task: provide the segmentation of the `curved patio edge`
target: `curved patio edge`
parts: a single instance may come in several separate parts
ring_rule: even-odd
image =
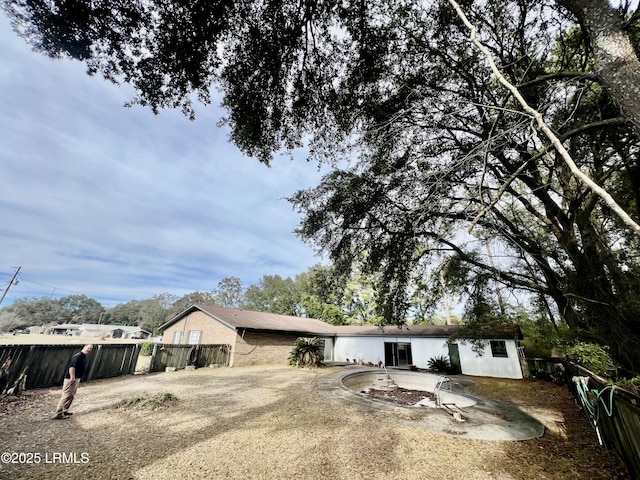
[[[513,404],[471,394],[467,389],[475,383],[461,376],[449,376],[454,393],[473,399],[476,403],[471,407],[462,409],[464,422],[457,422],[451,414],[440,408],[416,407],[399,406],[369,398],[350,389],[342,383],[343,377],[373,367],[342,367],[338,372],[316,376],[316,390],[326,398],[344,403],[366,413],[392,420],[431,432],[446,435],[479,440],[516,441],[538,438],[544,435],[545,427],[537,420]],[[416,375],[415,371],[406,374]]]

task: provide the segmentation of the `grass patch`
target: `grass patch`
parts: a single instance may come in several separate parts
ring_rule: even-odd
[[[149,410],[155,410],[167,406],[172,406],[177,403],[178,399],[175,395],[169,392],[162,392],[151,396],[140,396],[128,398],[121,400],[118,406],[120,408],[135,408]]]

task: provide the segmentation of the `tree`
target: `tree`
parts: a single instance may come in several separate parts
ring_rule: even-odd
[[[58,301],[65,313],[67,318],[66,322],[79,324],[86,323],[98,323],[102,315],[106,312],[103,306],[96,300],[84,295],[70,295],[72,296],[61,297]]]
[[[81,323],[90,319],[98,319],[103,310],[102,306],[96,301],[85,296],[81,295],[79,296],[63,297],[57,300],[48,298],[25,298],[16,300],[13,304],[1,310],[12,313],[20,319],[20,323],[24,326],[47,326],[55,324],[68,323]]]
[[[230,308],[238,308],[243,302],[244,298],[244,294],[241,280],[237,277],[227,277],[218,282],[218,288],[214,290],[215,303],[218,305]]]
[[[2,309],[0,312],[0,332],[9,332],[14,330],[17,328],[21,328],[31,326],[23,320],[15,313]],[[0,388],[0,393],[2,390]]]
[[[126,303],[123,303],[116,305],[107,311],[107,315],[104,323],[119,325],[138,326],[142,318],[141,315],[142,301],[137,300],[133,300]]]
[[[578,337],[610,345],[612,353],[629,368],[640,369],[639,335],[640,285],[639,240],[592,191],[579,184],[560,156],[558,147],[549,143],[487,67],[486,58],[468,42],[469,32],[449,3],[396,0],[385,2],[278,1],[252,2],[153,2],[117,4],[98,0],[87,4],[34,0],[4,0],[16,28],[38,49],[52,56],[69,55],[87,62],[91,73],[100,73],[110,80],[130,82],[137,90],[136,102],[153,108],[178,107],[193,115],[192,97],[208,103],[212,82],[223,88],[232,140],[242,151],[267,163],[277,151],[294,149],[308,139],[312,158],[327,162],[358,159],[326,176],[317,188],[295,194],[290,200],[305,216],[298,234],[328,252],[339,272],[346,272],[364,250],[369,254],[362,272],[379,276],[377,302],[385,322],[403,323],[410,306],[411,284],[442,285],[429,267],[438,257],[459,267],[455,270],[469,281],[466,295],[481,302],[467,309],[474,318],[494,319],[502,315],[483,293],[489,279],[500,283],[505,294],[523,292],[548,299],[550,319],[564,321]],[[640,17],[625,7],[615,11],[605,0],[563,0],[476,2],[467,0],[462,7],[507,80],[518,87],[528,104],[541,114],[581,170],[587,172],[637,221],[640,193],[638,52]],[[492,265],[480,246],[490,239],[501,247],[500,261]]]
[[[203,292],[197,291],[186,294],[174,301],[168,313],[168,319],[180,313],[195,304],[211,305],[215,305],[215,296],[213,292]]]
[[[300,300],[300,295],[295,283],[291,278],[284,279],[278,275],[264,275],[258,283],[247,288],[245,295],[245,301],[244,308],[263,312],[267,312],[285,315],[297,316],[301,313]]]

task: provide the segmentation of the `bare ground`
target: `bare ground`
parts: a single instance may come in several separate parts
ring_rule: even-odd
[[[61,389],[55,388],[24,392],[23,397],[0,401],[0,452],[39,453],[39,464],[0,463],[1,479],[187,479],[214,478],[289,479],[294,478],[317,479],[497,479],[629,479],[614,454],[597,445],[596,437],[564,386],[538,382],[477,378],[473,393],[515,403],[546,426],[543,438],[517,442],[483,441],[443,436],[394,421],[392,416],[370,415],[318,394],[314,386],[315,376],[335,373],[335,367],[312,371],[287,367],[251,367],[204,369],[103,380],[81,385],[74,406],[75,414],[68,420],[50,419]],[[171,393],[177,399],[155,409],[139,406],[120,407],[122,399],[150,398],[159,393]],[[24,455],[18,461],[29,459]]]

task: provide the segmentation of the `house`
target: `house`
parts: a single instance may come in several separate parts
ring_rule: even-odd
[[[147,339],[151,336],[150,332],[143,330],[137,326],[110,325],[102,324],[63,324],[50,327],[49,333],[56,335],[68,335],[98,338]]]
[[[382,328],[374,326],[335,326],[316,319],[304,318],[206,305],[193,305],[161,326],[164,344],[226,344],[231,346],[229,366],[247,366],[261,364],[285,364],[296,340],[302,337],[316,337],[324,340],[324,361],[329,362],[382,363],[389,367],[408,368],[410,364],[418,368],[427,368],[429,359],[440,356],[448,356],[455,371],[468,375],[510,378],[523,378],[518,347],[522,334],[518,325],[501,326],[486,332],[484,352],[481,356],[473,351],[469,342],[458,341],[450,346],[446,340],[462,326],[448,325],[412,325],[403,327],[389,326]]]

